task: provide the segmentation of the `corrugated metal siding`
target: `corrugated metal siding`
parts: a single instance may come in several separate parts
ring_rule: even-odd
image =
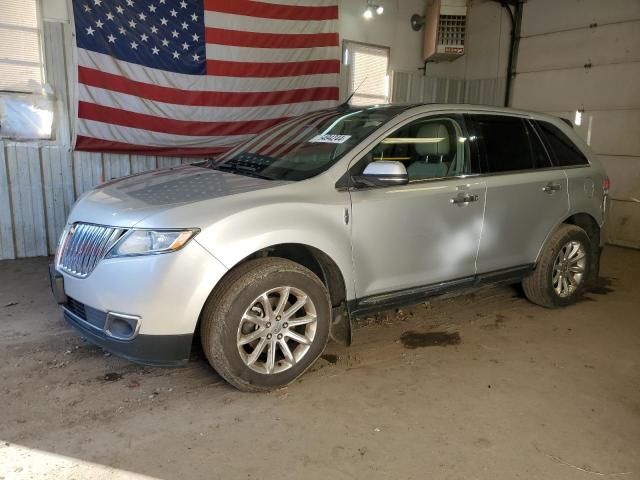
[[[392,98],[394,102],[403,103],[425,102],[446,103],[463,103],[489,105],[501,105],[502,82],[493,78],[485,79],[468,80],[449,78],[425,76],[419,73],[413,72],[396,71],[393,75],[393,81]]]
[[[10,142],[0,142],[0,259],[49,255],[54,253],[56,244],[72,205],[78,196],[102,182],[135,173],[187,163],[196,159],[153,156],[154,157],[77,152],[72,152],[67,148]]]

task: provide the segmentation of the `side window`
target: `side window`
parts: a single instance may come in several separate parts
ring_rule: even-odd
[[[557,166],[565,166],[588,165],[588,161],[584,154],[579,149],[559,128],[547,122],[541,121],[537,121],[536,123],[554,158],[554,161]]]
[[[399,161],[405,165],[410,181],[415,181],[456,176],[468,173],[468,142],[464,133],[462,119],[456,115],[430,116],[422,118],[400,128],[392,133],[379,143],[367,156],[362,169],[371,161]]]
[[[546,168],[553,166],[537,134],[527,120],[517,117],[494,115],[468,115],[473,128],[473,136],[477,142],[482,153],[481,173],[498,173]]]

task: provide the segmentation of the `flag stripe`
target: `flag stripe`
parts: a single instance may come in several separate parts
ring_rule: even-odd
[[[189,147],[196,147],[200,148],[211,147],[229,148],[241,142],[251,139],[255,135],[215,136],[205,136],[179,135],[152,131],[147,129],[122,126],[104,122],[85,119],[78,119],[77,127],[78,135],[140,145],[148,145],[154,147],[174,147],[178,148]]]
[[[220,12],[253,17],[289,20],[299,20],[306,21],[338,19],[338,6],[315,6],[281,5],[257,1],[239,0],[204,0],[204,6],[205,10]]]
[[[296,77],[246,78],[206,75],[196,76],[164,71],[117,60],[107,55],[78,48],[78,61],[79,65],[115,75],[123,76],[135,81],[183,90],[228,92],[232,93],[282,91],[319,87],[336,87],[338,83],[338,77],[336,73],[317,75],[309,75]]]
[[[79,82],[89,86],[101,88],[150,100],[171,104],[191,106],[214,107],[255,107],[332,100],[339,100],[339,87],[324,87],[290,90],[284,91],[248,92],[226,92],[185,90],[173,88],[137,81],[118,75],[102,72],[95,69],[79,66],[78,70]]]
[[[338,33],[288,34],[280,33],[262,33],[242,31],[237,31],[225,29],[207,27],[205,30],[205,38],[207,43],[212,44],[246,47],[261,48],[303,48],[339,46],[339,40]]]
[[[144,129],[156,132],[181,135],[202,136],[221,136],[255,134],[283,120],[281,119],[265,119],[236,122],[208,122],[179,120],[138,113],[120,109],[98,105],[82,101],[78,101],[78,118],[99,121],[107,120],[112,124]]]
[[[240,47],[234,46],[224,46],[213,44],[206,44],[206,58],[212,60],[240,61],[241,62],[275,62],[279,63],[290,62],[318,60],[331,60],[339,57],[339,47],[319,47],[300,49],[276,48],[262,48],[257,52],[255,48]],[[259,58],[256,57],[259,52]]]
[[[77,135],[76,148],[78,150],[93,152],[125,152],[130,154],[149,155],[178,156],[210,156],[227,151],[229,147],[201,147],[189,148],[191,147],[179,148],[155,147],[143,145],[139,145],[96,138]]]
[[[278,105],[237,107],[221,107],[178,105],[139,97],[106,89],[80,84],[78,91],[79,100],[89,103],[126,110],[133,112],[188,121],[215,122],[245,121],[259,119],[281,118],[300,115],[308,112],[310,108],[314,110],[325,109],[333,106],[335,102],[330,100]]]
[[[315,21],[297,22],[288,20],[257,18],[219,12],[205,11],[205,25],[208,27],[232,30],[262,33],[292,33],[308,34],[319,33],[329,33],[337,31],[337,23],[335,20],[323,21]]]
[[[300,76],[322,74],[338,74],[340,70],[340,62],[337,60],[324,60],[297,62],[271,63],[238,62],[211,60],[207,60],[207,71],[208,75],[239,77],[250,77],[255,78]]]

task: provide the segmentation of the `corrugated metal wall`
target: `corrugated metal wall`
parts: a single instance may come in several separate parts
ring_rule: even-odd
[[[79,195],[104,181],[144,171],[177,165],[190,159],[76,152],[71,153],[69,148],[0,142],[0,259],[49,255],[54,253],[57,240],[63,228],[72,204]]]
[[[419,73],[398,71],[393,74],[392,98],[394,102],[408,102],[465,103],[487,105],[501,105],[501,94],[503,87],[499,80],[493,78],[470,80],[425,76]]]

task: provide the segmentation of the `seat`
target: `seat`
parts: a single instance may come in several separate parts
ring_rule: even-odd
[[[449,171],[450,162],[446,161],[450,151],[449,133],[444,123],[440,122],[431,122],[423,125],[419,128],[416,136],[415,151],[418,159],[409,165],[407,172],[410,179],[421,179],[446,177]]]

